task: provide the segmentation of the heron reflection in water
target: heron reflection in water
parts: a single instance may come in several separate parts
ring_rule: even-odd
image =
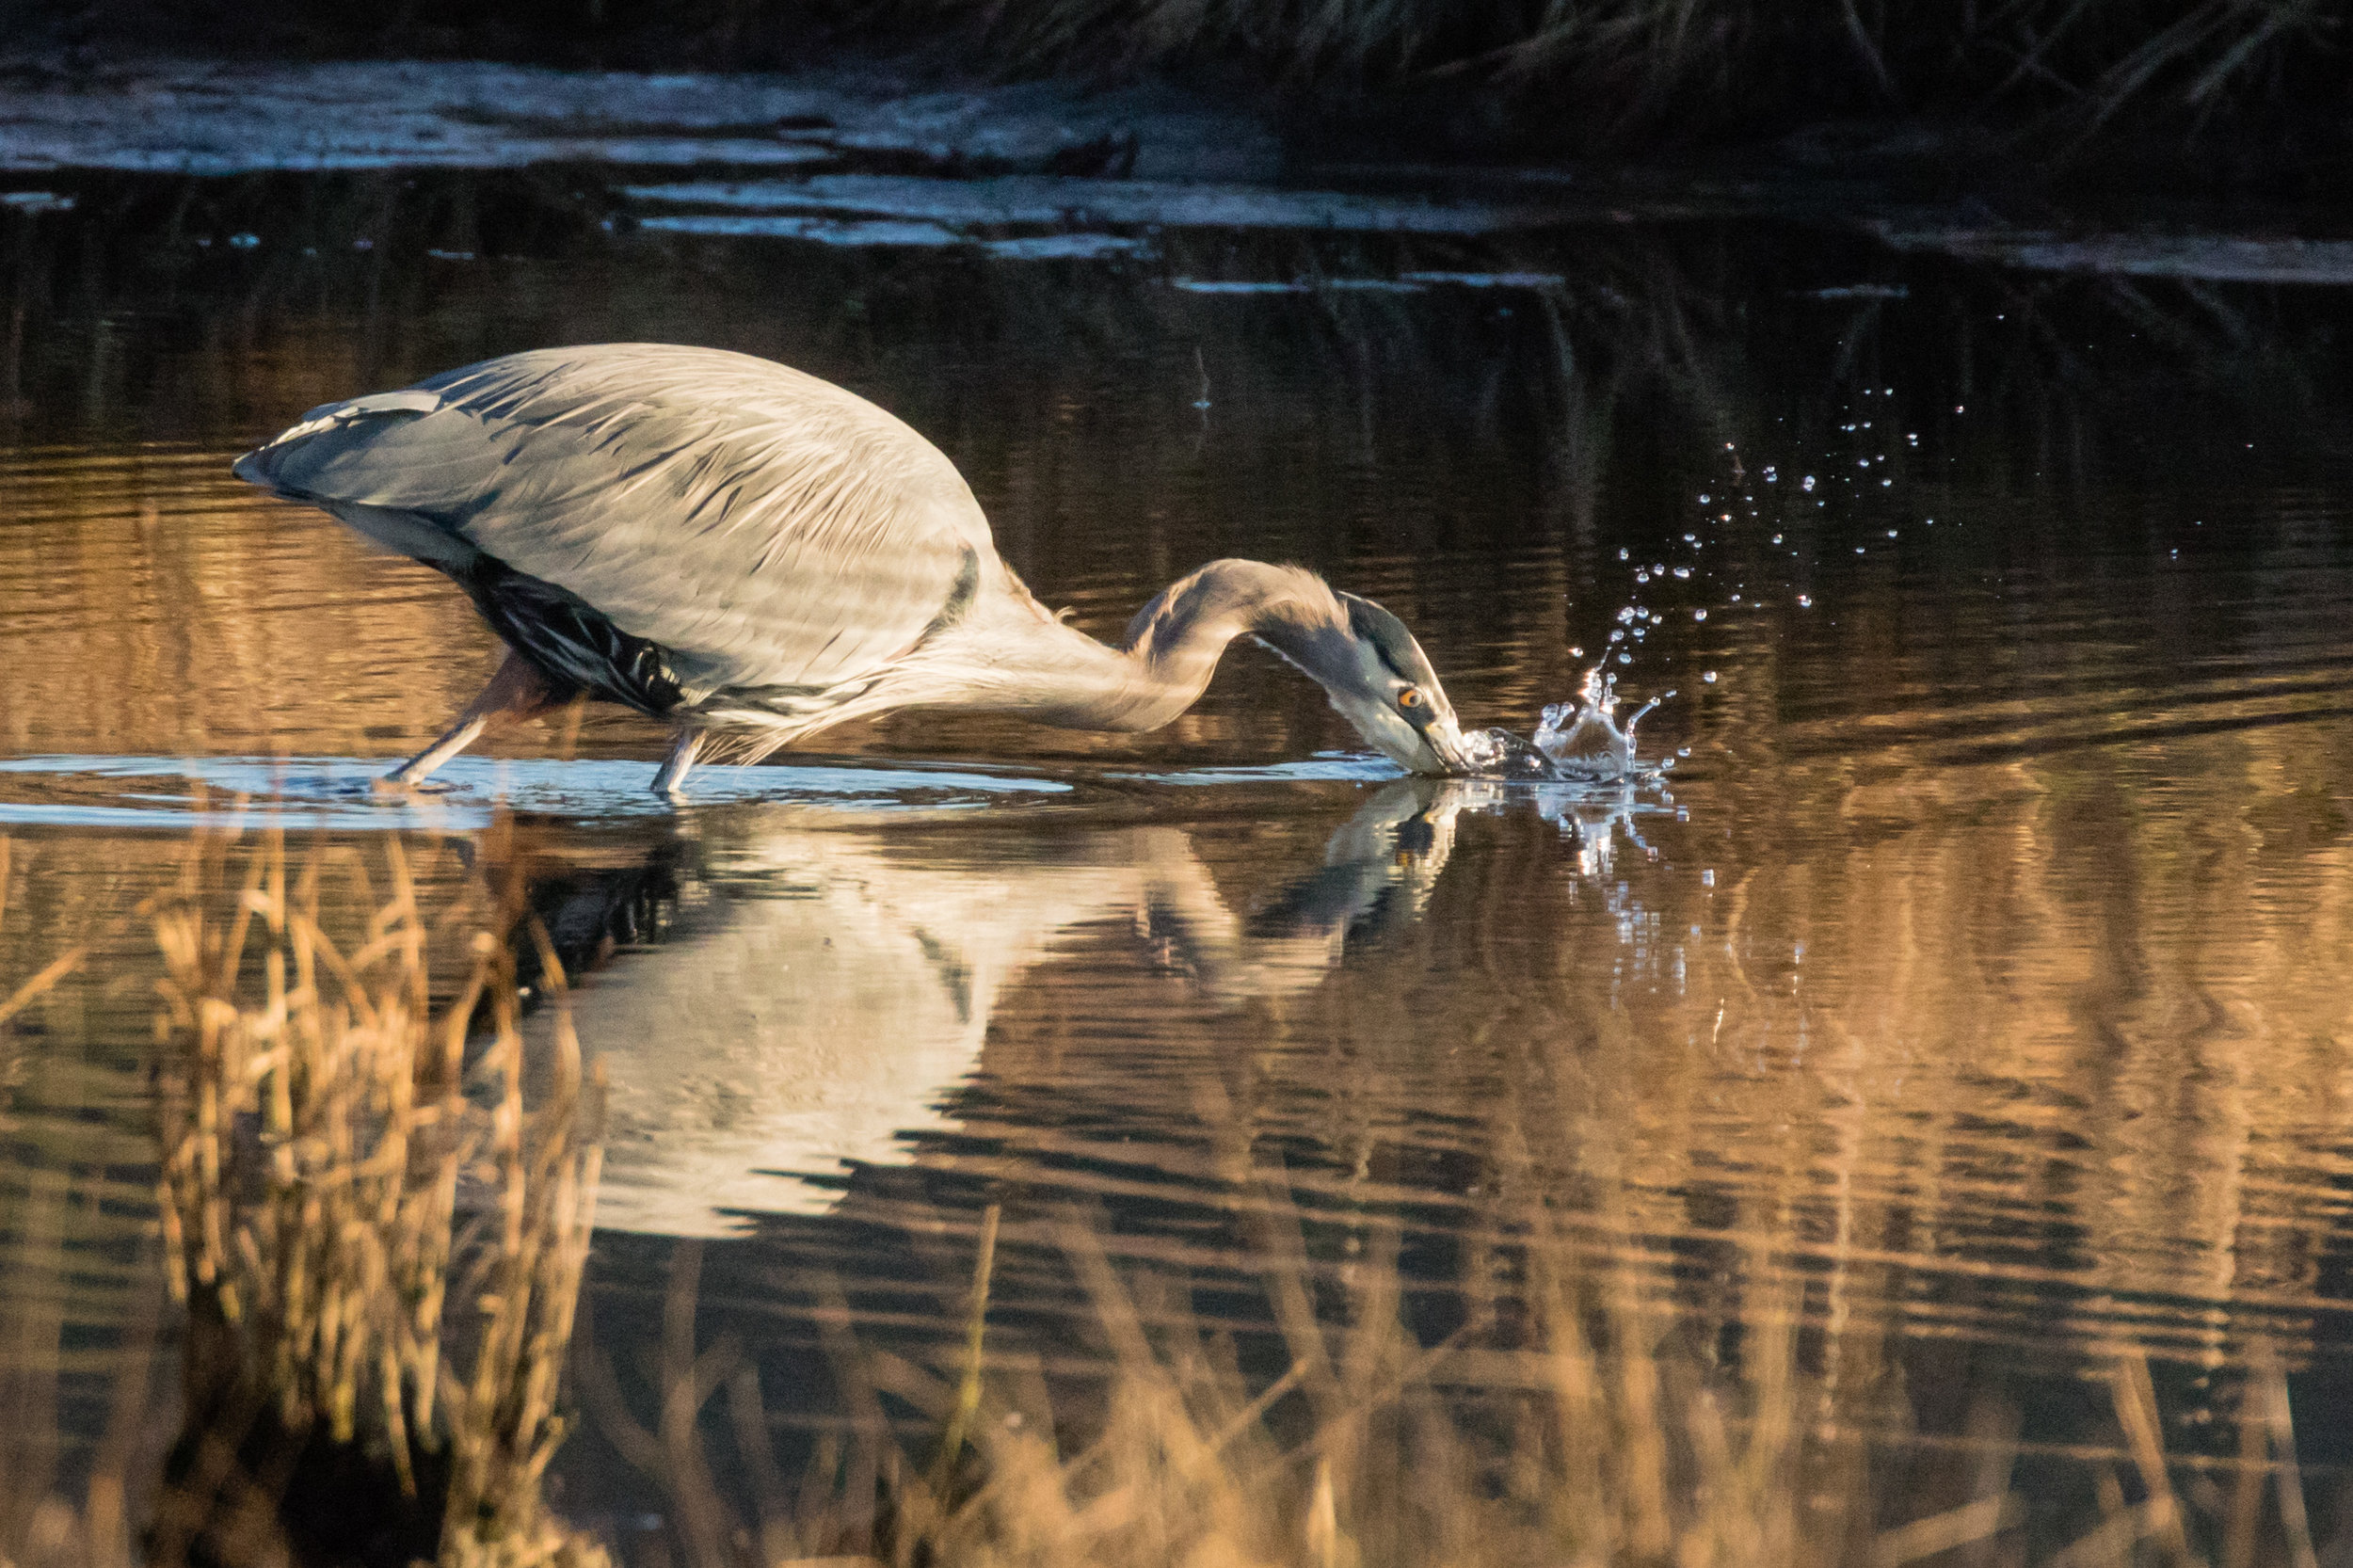
[[[371,539],[445,572],[460,585],[508,648],[504,663],[449,730],[386,780],[413,786],[494,725],[534,715],[583,693],[668,721],[678,737],[654,788],[675,797],[707,737],[746,761],[844,722],[912,708],[1005,712],[1063,728],[1136,732],[1171,723],[1200,696],[1228,642],[1252,634],[1314,679],[1365,740],[1413,773],[1466,772],[1465,737],[1428,658],[1397,616],[1296,567],[1215,560],[1169,586],[1138,613],[1116,648],[1079,632],[1044,607],[999,556],[985,517],[950,459],[904,423],[823,379],[742,354],[663,344],[615,344],[517,353],[430,377],[410,388],[323,406],[233,466],[240,478],[326,510]]]
[[[821,1210],[834,1193],[793,1177],[905,1157],[903,1135],[950,1124],[940,1101],[979,1064],[993,1011],[1021,975],[1085,926],[1128,920],[1181,996],[1220,1008],[1305,992],[1321,982],[1345,953],[1417,919],[1452,853],[1458,813],[1486,797],[1451,781],[1406,779],[1383,788],[1329,840],[1321,864],[1293,877],[1256,912],[1240,914],[1222,894],[1185,830],[1166,825],[939,830],[918,820],[880,832],[798,807],[712,808],[699,813],[673,881],[657,890],[665,930],[658,946],[580,979],[569,1002],[581,1039],[602,1053],[610,1091],[600,1227],[680,1235],[724,1235],[746,1223],[729,1214]],[[561,949],[585,959],[619,918],[633,920],[648,881],[643,865],[556,872],[535,902]]]

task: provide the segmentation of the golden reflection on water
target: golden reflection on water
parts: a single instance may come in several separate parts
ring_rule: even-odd
[[[2024,740],[2011,760],[1942,764],[1917,744],[1808,756],[1835,721],[1773,724],[1803,659],[1880,657],[1864,632],[1824,651],[1753,640],[1726,650],[1695,771],[1645,817],[1558,824],[1526,792],[1460,785],[1439,806],[1451,853],[1419,856],[1415,914],[1344,954],[1345,918],[1271,968],[1239,933],[1318,865],[1361,791],[1327,788],[1315,811],[1146,826],[849,832],[720,810],[692,835],[703,870],[742,895],[704,901],[706,930],[628,959],[588,988],[583,1033],[659,1057],[674,1096],[744,1094],[749,1123],[703,1108],[700,1133],[663,1121],[648,1181],[699,1212],[818,1201],[759,1172],[892,1157],[897,1133],[958,1125],[1002,1142],[998,1160],[1042,1153],[1072,1134],[957,1118],[952,1088],[976,1064],[999,1096],[1098,1104],[1163,1131],[1192,1121],[1204,1082],[1247,1111],[1245,1141],[1305,1140],[1329,1167],[1291,1173],[1353,1202],[1402,1202],[1438,1154],[1464,1190],[1435,1193],[1466,1227],[1506,1231],[1528,1205],[1604,1212],[1649,1268],[1694,1238],[1757,1243],[1812,1281],[1815,1309],[1840,1322],[1885,1317],[1908,1332],[2098,1343],[2122,1337],[2201,1358],[2221,1355],[2248,1324],[2297,1338],[2342,1288],[2347,1103],[2345,724],[2267,724],[2263,671],[2227,681],[2245,727],[2165,736],[2182,682],[2119,706],[2159,739],[2034,750],[2053,713],[1996,714],[1974,733]],[[392,752],[438,725],[488,645],[458,597],[421,568],[365,557],[336,530],[243,496],[210,452],[22,460],[8,472],[0,579],[18,633],[7,743],[17,753]],[[29,836],[4,938],[11,975],[28,974],[95,912],[133,902],[146,839]],[[850,1128],[769,1148],[776,1118],[824,1117],[815,1078],[775,1067],[799,1038],[894,1043]],[[1889,723],[1937,732],[1968,717],[1897,710]],[[1227,679],[1246,700],[1282,674],[1247,666]],[[1172,956],[1169,929],[1224,952]],[[56,1020],[58,1039],[105,1034],[103,1024]]]
[[[1351,824],[1331,810],[1146,828],[983,824],[861,832],[794,825],[792,813],[713,812],[696,836],[678,935],[583,983],[582,1031],[617,1052],[614,1217],[626,1227],[698,1232],[709,1209],[797,1210],[823,1199],[772,1173],[825,1170],[828,1156],[1013,1178],[1084,1193],[1248,1207],[1237,1170],[1282,1158],[1289,1190],[1347,1211],[1445,1213],[1445,1229],[1502,1241],[1542,1214],[1571,1215],[1628,1267],[1709,1296],[1682,1264],[1700,1242],[1770,1259],[1809,1285],[1808,1308],[1831,1324],[2105,1352],[2120,1343],[2211,1363],[2257,1334],[2302,1343],[2343,1290],[2346,1000],[2324,977],[2347,938],[2345,847],[2265,854],[2261,823],[2296,834],[2291,730],[2197,742],[2217,795],[2208,812],[2138,818],[2076,761],[1953,770],[1911,789],[1795,770],[1767,834],[1729,842],[1721,823],[1753,782],[1691,780],[1636,816],[1593,800],[1561,826],[1527,790],[1425,785],[1410,817],[1378,795]],[[852,1074],[813,1067],[885,1039],[894,1053]],[[1400,870],[1334,887],[1334,870],[1387,859]],[[961,1110],[951,1086],[971,1071],[986,1093]]]
[[[13,755],[58,752],[162,755],[304,750],[369,754],[392,749],[386,738],[428,731],[478,680],[490,646],[466,603],[428,568],[381,558],[286,509],[264,506],[225,472],[231,452],[163,448],[105,455],[41,454],[0,463],[0,589],[11,628],[12,689],[0,735]]]
[[[2342,1360],[2353,1269],[2353,1049],[2345,615],[2353,599],[2323,500],[2240,497],[2247,551],[2202,575],[2053,557],[2001,576],[1965,554],[1899,570],[1876,557],[1813,587],[1820,612],[1719,610],[1674,675],[1684,693],[1647,733],[1693,753],[1669,782],[1619,796],[1282,778],[1172,782],[1142,768],[1276,763],[1349,741],[1318,696],[1267,659],[1239,655],[1201,711],[1162,737],[1101,744],[989,724],[896,726],[840,748],[1021,759],[1075,797],[929,812],[721,805],[631,826],[559,813],[524,826],[521,854],[583,908],[651,869],[662,939],[625,939],[581,981],[578,1028],[612,1079],[611,1228],[715,1237],[744,1278],[834,1267],[858,1295],[866,1237],[958,1235],[969,1217],[930,1192],[1008,1193],[1005,1345],[1061,1354],[1053,1325],[1082,1309],[1062,1274],[1021,1258],[1039,1216],[1079,1200],[1131,1220],[1107,1242],[1125,1265],[1223,1278],[1244,1267],[1270,1214],[1305,1227],[1308,1266],[1328,1283],[1352,1278],[1349,1247],[1381,1225],[1449,1240],[1418,1262],[1431,1290],[1503,1297],[1529,1230],[1557,1224],[1652,1304],[1734,1323],[1790,1299],[1848,1363],[1849,1419],[1878,1422],[1876,1365],[1957,1344],[2072,1373],[2127,1344],[2199,1367],[2237,1362],[2259,1336],[2301,1359]],[[491,663],[491,640],[452,587],[227,478],[230,443],[23,451],[0,459],[0,613],[10,632],[0,746],[14,757],[396,756],[436,731]],[[84,939],[102,954],[0,1034],[0,1107],[9,1144],[0,1289],[10,1390],[103,1429],[102,1376],[152,1271],[146,936],[126,916],[166,875],[181,810],[67,762],[0,776],[12,858],[0,914],[0,994]],[[1040,593],[1107,632],[1168,576],[1226,548],[1281,555],[1333,503],[1278,446],[1170,488],[1172,513],[1073,544],[1129,487],[1028,427],[972,435],[958,448]],[[1506,552],[1366,547],[1349,582],[1408,615],[1470,716],[1519,726],[1576,684],[1571,638],[1592,635],[1598,479],[1579,466],[1545,523]],[[355,349],[320,336],[247,359],[227,399],[278,422],[360,383]],[[633,719],[600,717],[502,742],[508,755],[652,758],[660,739]],[[1998,528],[2018,496],[1942,495],[1943,524]],[[460,834],[421,856],[429,898],[476,844]],[[1081,387],[1021,415],[1058,429],[1092,407]],[[136,806],[152,827],[75,825],[74,809]],[[1261,478],[1276,487],[1265,541],[1238,522]],[[877,1320],[922,1293],[897,1278]],[[956,1320],[952,1269],[931,1320]],[[1279,391],[1223,382],[1220,405]],[[1353,459],[1381,488],[1371,434]]]

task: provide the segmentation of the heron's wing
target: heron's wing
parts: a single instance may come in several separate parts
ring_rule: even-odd
[[[621,344],[521,353],[440,375],[407,390],[324,407],[236,466],[241,476],[349,517],[370,511],[413,517],[518,570],[567,589],[629,633],[662,645],[689,689],[740,686],[826,688],[876,672],[968,603],[980,584],[1004,575],[978,504],[946,456],[888,413],[825,381],[745,355],[662,345]]]

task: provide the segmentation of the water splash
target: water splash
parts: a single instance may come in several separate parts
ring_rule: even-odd
[[[1463,733],[1464,773],[1469,777],[1549,780],[1562,776],[1550,758],[1527,740],[1508,730],[1498,728]]]
[[[1665,769],[1645,766],[1637,759],[1636,739],[1641,719],[1676,693],[1670,691],[1646,700],[1621,723],[1618,718],[1617,677],[1599,662],[1587,669],[1577,699],[1547,706],[1531,740],[1497,728],[1464,735],[1468,772],[1481,777],[1607,781],[1630,778]]]

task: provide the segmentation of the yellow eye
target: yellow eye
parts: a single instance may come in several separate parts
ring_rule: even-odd
[[[1401,707],[1409,710],[1421,706],[1424,700],[1423,696],[1417,688],[1407,687],[1398,695],[1397,701]]]

